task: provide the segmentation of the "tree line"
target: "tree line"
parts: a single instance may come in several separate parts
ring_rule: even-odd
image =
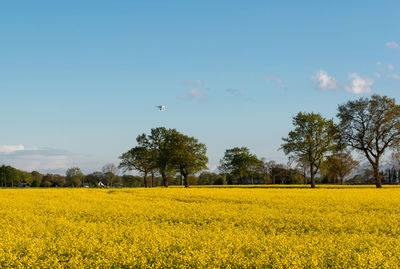
[[[240,184],[310,184],[313,189],[317,183],[344,184],[345,180],[353,184],[373,183],[379,188],[384,183],[397,184],[400,180],[400,172],[397,168],[400,164],[400,106],[395,103],[395,99],[373,94],[370,98],[363,97],[338,106],[337,123],[332,119],[327,119],[318,113],[299,112],[293,119],[293,128],[284,139],[280,148],[288,157],[289,163],[281,164],[258,157],[246,147],[236,147],[226,150],[218,168],[219,173],[203,171],[207,168],[208,159],[206,155],[207,147],[195,138],[181,133],[176,130],[163,127],[153,128],[148,135],[144,133],[135,138],[137,145],[121,155],[119,165],[106,164],[101,171],[85,175],[76,167],[68,169],[65,176],[50,174],[43,175],[36,171],[29,173],[4,165],[0,167],[0,185],[4,187],[14,187],[21,183],[37,187],[78,187],[82,186],[115,187],[148,187],[161,186],[168,187],[170,183],[187,187],[191,184],[209,185]],[[397,165],[382,171],[381,166],[382,156],[389,151],[392,151],[392,159],[396,161]],[[370,164],[350,179],[356,168],[360,168],[360,163],[353,159],[353,152],[359,153]],[[125,173],[129,170],[141,174],[141,177]],[[126,174],[119,176],[119,170]]]

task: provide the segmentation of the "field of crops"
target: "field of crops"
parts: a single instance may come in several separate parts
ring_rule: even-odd
[[[0,267],[45,267],[49,268],[66,267],[139,267],[143,268],[152,267],[196,268],[223,267],[291,268],[352,267],[365,268],[369,267],[398,268],[400,263],[400,188],[378,188],[323,188],[311,189],[289,188],[204,188],[98,189],[0,189]]]

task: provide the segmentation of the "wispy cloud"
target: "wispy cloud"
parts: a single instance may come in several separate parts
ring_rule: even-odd
[[[204,102],[207,98],[208,97],[208,93],[202,90],[198,87],[190,89],[186,96],[186,99],[191,100],[196,100],[200,102]]]
[[[329,76],[327,72],[321,69],[322,70],[318,70],[316,75],[312,77],[312,80],[318,83],[314,86],[318,89],[327,90],[337,90],[338,88],[338,81],[334,78],[331,76]]]
[[[272,76],[264,76],[264,80],[268,83],[272,82],[276,82],[281,88],[286,89],[287,87],[285,83],[278,77]]]
[[[362,77],[356,73],[351,73],[348,78],[352,80],[350,84],[345,87],[347,91],[352,92],[350,93],[361,94],[369,93],[371,92],[371,88],[375,81],[374,79],[367,77]]]
[[[392,79],[400,80],[400,75],[395,73],[389,73],[391,74],[387,74],[386,77]]]
[[[8,145],[0,146],[0,163],[11,165],[19,169],[27,171],[31,171],[35,170],[43,172],[64,171],[69,168],[72,164],[71,157],[66,151],[53,149],[49,148],[31,147],[26,147],[21,144],[19,145]]]
[[[386,45],[387,47],[392,49],[396,49],[400,47],[398,43],[394,41],[389,41],[391,42],[387,42]]]
[[[391,64],[387,64],[387,68],[390,70],[394,70],[394,66]]]
[[[16,151],[21,151],[25,149],[25,147],[21,144],[19,145],[6,145],[0,146],[0,153],[9,154]]]
[[[377,72],[374,72],[374,75],[376,78],[380,78],[381,76],[381,74]]]

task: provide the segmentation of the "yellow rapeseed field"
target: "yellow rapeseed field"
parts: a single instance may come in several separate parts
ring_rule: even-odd
[[[385,187],[381,189],[365,188],[320,188],[314,189],[286,188],[206,188],[96,189],[0,189],[0,267],[71,268],[128,268],[132,267],[149,268],[249,268],[400,268],[400,188]]]

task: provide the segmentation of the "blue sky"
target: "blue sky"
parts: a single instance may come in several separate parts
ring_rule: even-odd
[[[71,1],[65,1],[0,1],[0,118],[1,122],[0,143],[0,163],[11,164],[21,169],[63,172],[70,166],[79,166],[86,173],[100,169],[106,163],[118,163],[118,156],[135,145],[136,136],[154,127],[163,126],[194,136],[207,145],[211,169],[215,168],[226,149],[236,146],[247,146],[260,157],[286,162],[283,152],[278,151],[282,139],[291,128],[291,118],[299,111],[318,112],[330,118],[335,116],[338,104],[373,93],[383,94],[400,99],[400,1]],[[156,111],[154,105],[167,104],[167,112]]]

